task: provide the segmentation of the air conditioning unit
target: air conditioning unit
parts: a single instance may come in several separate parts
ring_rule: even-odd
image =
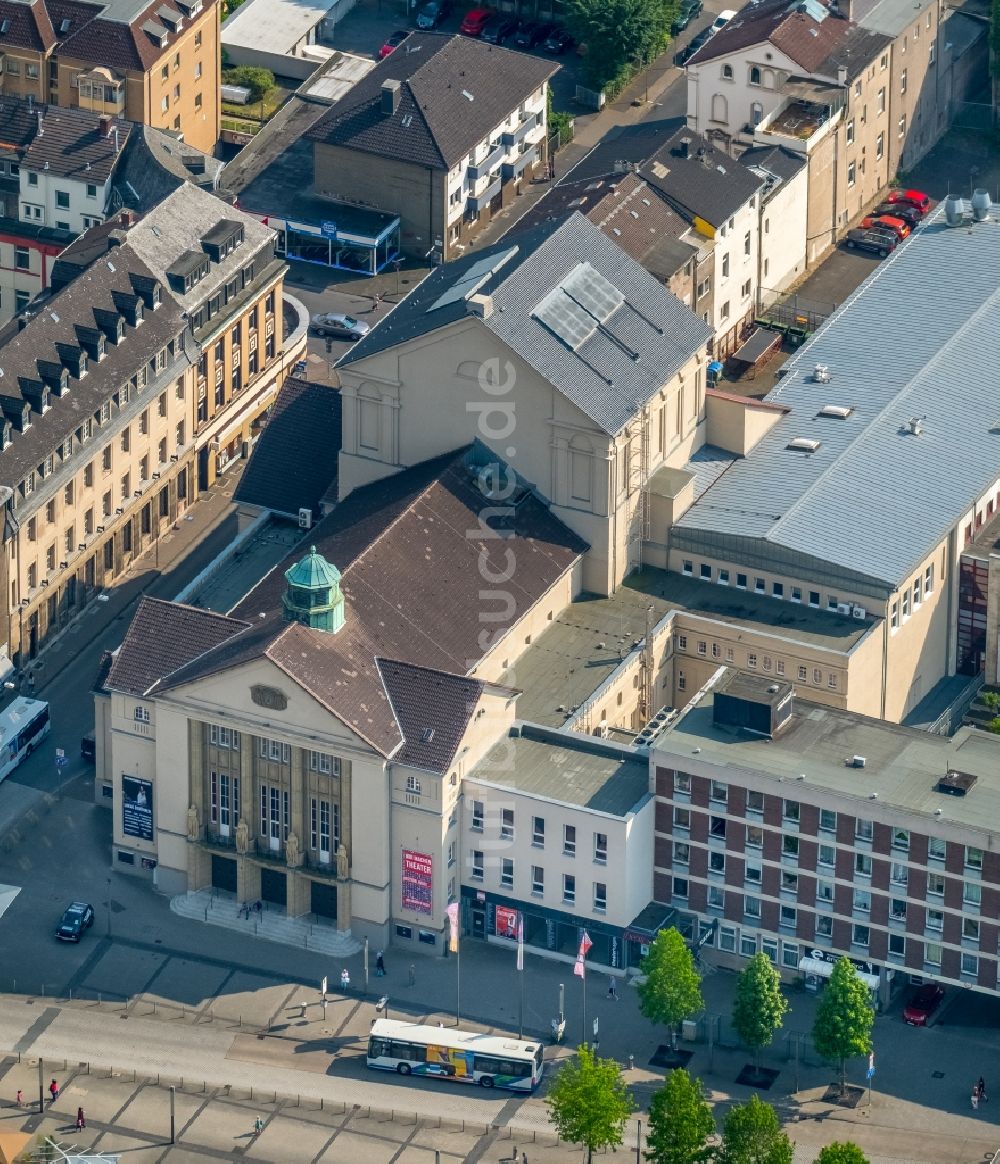
[[[304,507],[299,509],[298,514],[298,528],[307,530],[311,528],[313,521],[312,508]]]
[[[852,609],[852,618],[859,620],[864,620],[866,617],[866,610],[863,606],[854,605]]]
[[[852,612],[852,604],[848,603],[837,603],[837,611],[844,615],[850,615]]]

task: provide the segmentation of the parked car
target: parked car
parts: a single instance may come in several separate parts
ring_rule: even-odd
[[[883,202],[872,212],[873,216],[887,215],[904,221],[912,228],[916,227],[923,217],[920,211],[913,206],[903,203],[893,203]]]
[[[545,40],[544,51],[554,55],[561,55],[574,47],[575,41],[571,34],[563,28],[556,27]]]
[[[428,0],[419,11],[416,20],[417,27],[424,30],[433,30],[449,15],[451,8],[450,0]]]
[[[870,215],[861,220],[860,228],[880,230],[894,234],[900,242],[911,234],[911,227],[901,218],[884,215],[876,216]]]
[[[459,32],[464,35],[475,37],[480,36],[493,15],[492,9],[484,8],[473,8],[466,13],[460,25]]]
[[[938,1009],[945,994],[944,988],[939,983],[928,983],[921,986],[915,991],[903,1012],[903,1017],[905,1024],[913,1026],[926,1026],[931,1015]]]
[[[503,45],[515,35],[519,26],[519,21],[515,18],[492,19],[486,26],[482,33],[482,38],[485,42],[496,45]]]
[[[85,761],[96,762],[96,733],[92,731],[81,737],[80,752],[81,756]]]
[[[737,14],[735,10],[723,10],[716,18],[710,26],[710,34],[714,35],[723,29]]]
[[[365,336],[370,330],[369,324],[345,314],[337,313],[326,313],[314,315],[311,320],[311,328],[317,336],[353,340],[358,340]]]
[[[891,204],[900,203],[911,206],[918,210],[922,216],[926,214],[930,207],[930,199],[925,193],[915,190],[910,189],[906,190],[891,190],[884,200]]]
[[[676,57],[676,63],[682,67],[712,36],[710,28],[706,28],[692,39],[687,46],[678,53]]]
[[[846,248],[862,250],[877,254],[881,258],[886,257],[898,244],[898,239],[893,234],[876,230],[870,230],[855,228],[848,231],[845,241]]]
[[[74,901],[67,907],[55,932],[57,939],[64,941],[79,942],[84,931],[94,924],[94,911],[92,905],[82,902]]]
[[[554,29],[553,25],[546,23],[538,23],[527,21],[520,25],[514,39],[515,48],[530,49],[544,42]]]
[[[406,38],[409,34],[409,30],[396,30],[389,35],[379,50],[378,55],[378,60],[383,60],[391,54]]]
[[[676,36],[688,26],[703,10],[702,0],[683,0],[676,18],[671,27],[672,35]]]

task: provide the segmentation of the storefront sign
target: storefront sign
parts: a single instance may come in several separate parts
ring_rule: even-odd
[[[516,940],[518,911],[509,907],[497,905],[496,910],[496,931],[497,936]]]
[[[610,963],[613,968],[618,968],[620,965],[620,944],[617,936],[612,936],[610,943]]]
[[[251,700],[256,704],[267,709],[283,711],[287,708],[288,702],[287,697],[283,691],[273,687],[262,685],[253,685],[250,690]]]
[[[124,835],[148,841],[153,841],[153,808],[152,803],[153,791],[151,782],[143,779],[122,775],[122,799],[123,831]]]
[[[402,908],[429,915],[433,913],[433,858],[429,855],[403,849],[402,854]]]
[[[331,238],[335,238],[337,234],[337,224],[333,221],[323,221],[321,224],[321,230],[324,237]]]

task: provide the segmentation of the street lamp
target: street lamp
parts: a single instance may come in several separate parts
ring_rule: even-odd
[[[109,939],[111,936],[111,877],[108,875],[107,882],[107,930],[106,935]]]

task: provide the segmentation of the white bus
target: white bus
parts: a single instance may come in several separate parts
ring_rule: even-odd
[[[368,1067],[400,1073],[450,1079],[464,1083],[474,1083],[486,1088],[498,1087],[521,1092],[530,1092],[541,1082],[543,1067],[543,1049],[541,1043],[517,1040],[511,1037],[406,1023],[402,1021],[384,1019],[375,1021],[370,1032],[367,1056]]]
[[[46,702],[18,696],[0,715],[0,780],[4,779],[38,744],[50,730],[49,706]]]

